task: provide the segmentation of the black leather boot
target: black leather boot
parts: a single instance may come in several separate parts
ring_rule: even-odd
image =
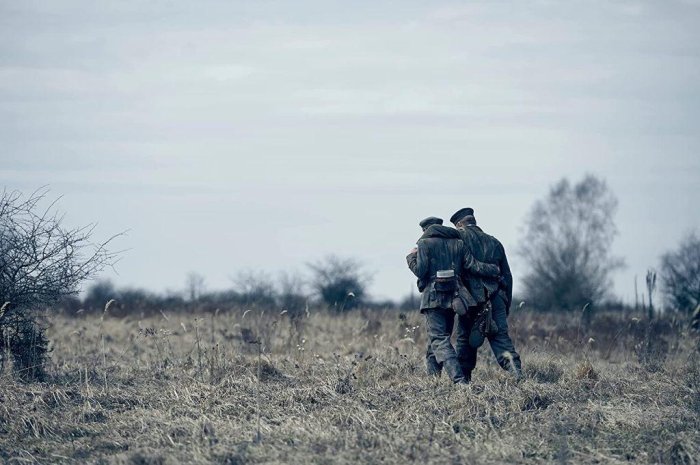
[[[463,370],[465,377],[465,381],[468,383],[470,383],[472,378],[472,371],[470,370]]]
[[[446,360],[443,364],[444,367],[451,379],[455,384],[466,384],[467,381],[460,365],[456,358]]]

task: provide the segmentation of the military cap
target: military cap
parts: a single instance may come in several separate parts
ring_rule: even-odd
[[[443,223],[443,219],[436,217],[431,216],[424,219],[419,223],[420,227],[424,229],[432,225],[442,225]]]
[[[466,207],[468,208],[463,208],[454,213],[450,219],[450,221],[454,224],[455,224],[460,221],[464,218],[468,216],[474,216],[474,209],[472,208]]]

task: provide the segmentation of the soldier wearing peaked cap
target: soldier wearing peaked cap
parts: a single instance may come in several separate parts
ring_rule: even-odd
[[[455,323],[455,311],[466,310],[467,307],[476,305],[476,302],[459,280],[459,274],[466,271],[496,279],[500,271],[497,266],[481,263],[475,260],[465,247],[457,230],[441,225],[442,219],[431,217],[419,222],[424,231],[415,248],[406,257],[409,268],[417,276],[419,289],[421,293],[421,312],[425,314],[429,341],[429,347],[426,354],[428,373],[437,375],[445,368],[453,382],[458,383],[467,382],[450,340]]]
[[[521,360],[508,333],[507,317],[511,306],[513,281],[504,248],[496,238],[487,234],[477,226],[473,208],[462,208],[449,219],[457,228],[462,239],[477,260],[499,266],[500,274],[497,279],[486,277],[468,276],[465,283],[470,292],[479,300],[482,306],[491,304],[492,316],[496,329],[483,335],[488,338],[492,350],[500,366],[506,370],[512,370],[518,379],[522,377]],[[479,344],[469,343],[469,337],[473,335],[473,329],[459,325],[457,329],[456,347],[461,366],[468,379],[476,365],[477,350]]]
[[[428,227],[434,224],[441,225],[443,225],[443,219],[437,217],[431,216],[424,219],[419,222],[419,226],[425,231]]]

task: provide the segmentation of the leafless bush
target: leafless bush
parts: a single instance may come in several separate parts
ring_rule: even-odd
[[[342,258],[331,255],[322,260],[308,265],[312,272],[311,286],[322,302],[330,308],[340,312],[354,308],[364,301],[366,297],[366,290],[371,278],[363,269],[362,264],[353,258]]]
[[[63,217],[55,208],[58,199],[42,207],[47,202],[48,190],[42,189],[25,196],[18,191],[3,191],[0,195],[0,302],[8,302],[0,319],[0,338],[5,349],[9,349],[14,355],[16,369],[26,378],[40,378],[46,353],[46,340],[40,325],[36,324],[34,311],[57,302],[62,298],[76,294],[80,283],[92,277],[116,261],[117,253],[109,251],[107,247],[116,235],[103,242],[95,243],[91,241],[95,224],[70,229],[63,225]]]

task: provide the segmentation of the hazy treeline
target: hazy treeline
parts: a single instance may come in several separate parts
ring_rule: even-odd
[[[74,314],[102,312],[107,302],[114,300],[108,309],[111,315],[123,315],[137,313],[151,314],[161,312],[196,311],[208,312],[225,311],[233,309],[256,309],[286,311],[291,315],[304,313],[309,309],[324,309],[339,313],[354,310],[359,308],[371,310],[414,310],[418,308],[419,298],[418,293],[410,294],[399,300],[376,300],[367,295],[360,299],[346,294],[340,301],[325,301],[322,297],[307,290],[307,286],[302,282],[296,291],[285,286],[286,282],[284,276],[270,281],[255,274],[245,273],[249,276],[248,287],[242,287],[234,283],[230,289],[208,291],[203,287],[193,296],[187,287],[179,291],[153,292],[142,288],[128,287],[117,287],[109,280],[98,281],[89,286],[83,297],[73,296],[63,298],[56,308],[67,314]],[[598,306],[607,310],[633,312],[635,307],[611,298]],[[514,307],[523,302],[519,309],[537,310],[516,296]],[[646,307],[640,306],[637,310],[646,311]],[[250,280],[259,278],[263,280],[255,282]]]
[[[207,290],[205,278],[196,272],[189,273],[181,290],[158,293],[139,288],[116,288],[112,282],[106,280],[98,281],[89,286],[82,297],[73,296],[62,299],[58,307],[67,313],[100,312],[108,301],[115,300],[110,306],[110,313],[150,313],[162,311],[198,311],[213,312],[244,308],[275,309],[287,312],[291,315],[303,313],[310,308],[325,308],[334,312],[343,312],[360,307],[367,309],[414,308],[417,303],[417,295],[411,296],[400,302],[372,299],[367,292],[371,277],[357,260],[330,256],[307,265],[307,272],[271,274],[259,271],[246,271],[238,273],[232,280],[231,288],[223,290]]]

